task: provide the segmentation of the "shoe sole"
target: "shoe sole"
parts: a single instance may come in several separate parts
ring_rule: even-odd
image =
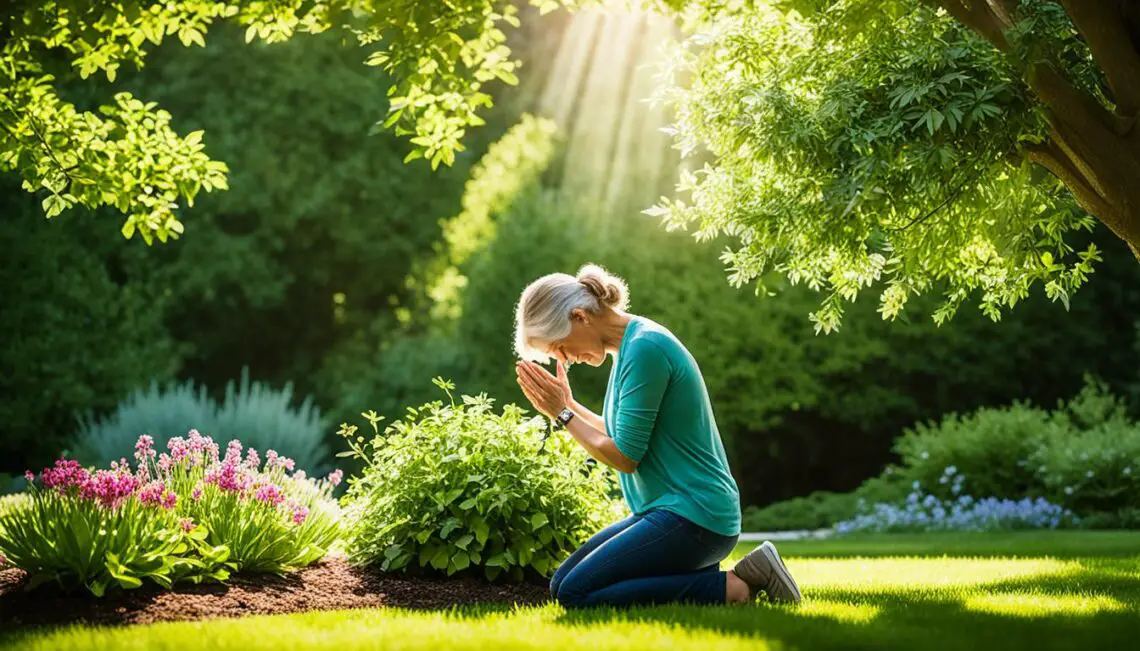
[[[794,602],[798,603],[802,600],[802,596],[798,586],[787,569],[774,545],[770,541],[765,541],[761,546],[761,551],[769,560],[780,578],[786,586],[790,588],[794,596]]]

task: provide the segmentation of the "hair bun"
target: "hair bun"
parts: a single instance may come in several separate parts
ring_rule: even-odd
[[[600,304],[619,310],[625,309],[628,303],[628,289],[624,280],[608,272],[596,264],[586,264],[577,273],[577,280],[586,287],[589,292],[597,298]]]

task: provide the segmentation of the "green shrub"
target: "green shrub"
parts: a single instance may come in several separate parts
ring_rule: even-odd
[[[1121,420],[1101,424],[1086,430],[1064,430],[1029,455],[1028,464],[1042,486],[1042,491],[1052,502],[1064,505],[1079,514],[1124,512],[1118,516],[1127,522],[1129,510],[1140,510],[1140,425]]]
[[[173,437],[183,435],[192,429],[208,434],[224,433],[239,437],[252,447],[274,451],[295,460],[298,466],[316,474],[327,470],[329,452],[323,438],[328,426],[308,396],[298,407],[291,406],[292,386],[287,384],[280,392],[258,382],[250,383],[247,369],[243,369],[240,384],[227,383],[224,400],[220,405],[206,394],[205,387],[196,387],[192,381],[167,386],[165,391],[153,382],[147,390],[136,390],[107,418],[95,419],[89,414],[81,418],[79,432],[76,439],[77,457],[91,463],[106,464],[117,459],[143,434],[151,435],[161,448]]]
[[[122,396],[153,378],[166,382],[180,365],[180,348],[168,332],[147,288],[121,286],[116,277],[112,253],[128,243],[93,236],[102,221],[85,214],[63,214],[47,222],[43,217],[38,198],[19,189],[0,177],[0,285],[3,289],[0,329],[7,344],[0,351],[0,418],[0,470],[22,474],[26,468],[43,466],[68,444],[77,411],[111,409]],[[9,482],[0,480],[0,493],[9,492]]]
[[[850,519],[859,513],[859,503],[897,502],[906,496],[908,487],[892,466],[883,476],[870,478],[854,491],[847,493],[816,491],[805,497],[800,497],[774,503],[762,508],[751,506],[744,509],[742,527],[746,531],[774,531],[829,528],[838,522]]]
[[[940,499],[952,498],[959,492],[1013,499],[1041,497],[1069,509],[1084,519],[1100,514],[1093,522],[1131,522],[1133,510],[1140,508],[1140,425],[1129,420],[1126,403],[1111,394],[1105,384],[1086,378],[1086,385],[1076,397],[1050,411],[1019,404],[999,409],[981,409],[967,416],[949,415],[939,425],[920,425],[904,434],[895,445],[902,459],[901,475],[917,482]],[[956,488],[946,479],[953,474],[965,475],[964,484]]]
[[[1030,454],[1041,447],[1057,426],[1049,412],[1021,403],[1006,407],[981,409],[968,415],[949,414],[936,424],[919,424],[905,431],[893,448],[900,455],[904,475],[918,482],[942,500],[951,497],[949,486],[943,481],[946,468],[953,467],[966,476],[966,491],[972,495],[1004,497],[1036,496],[1037,483],[1033,470],[1024,462]]]
[[[523,409],[508,403],[498,415],[485,395],[455,401],[450,383],[437,378],[433,382],[447,393],[449,402],[435,401],[408,410],[405,418],[380,430],[374,412],[365,413],[375,432],[370,439],[358,435],[356,426],[342,426],[341,432],[352,449],[342,454],[359,458],[367,464],[361,476],[352,478],[344,500],[347,524],[346,544],[351,559],[357,564],[377,564],[386,571],[426,568],[450,574],[480,568],[489,580],[503,574],[520,581],[526,568],[547,576],[566,555],[607,524],[621,516],[622,504],[610,498],[616,486],[613,474],[599,465],[587,463],[587,456],[569,436],[557,431],[544,440],[547,430],[542,417],[527,418]]]

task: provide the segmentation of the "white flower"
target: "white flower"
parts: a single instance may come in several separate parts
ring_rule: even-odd
[[[1065,494],[1068,495],[1072,495],[1074,491],[1073,487],[1071,486],[1066,486],[1064,489]]]
[[[1094,476],[1094,472],[1092,470],[1088,470],[1086,474],[1086,477],[1090,478]]]
[[[929,455],[927,451],[922,451],[920,454],[921,459],[925,460],[929,458]]]
[[[1125,467],[1122,472],[1126,475],[1130,475],[1132,471],[1131,467]]]

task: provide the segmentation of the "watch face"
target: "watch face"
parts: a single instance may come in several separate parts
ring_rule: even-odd
[[[573,416],[573,411],[567,408],[559,412],[558,419],[564,423],[568,422]]]

